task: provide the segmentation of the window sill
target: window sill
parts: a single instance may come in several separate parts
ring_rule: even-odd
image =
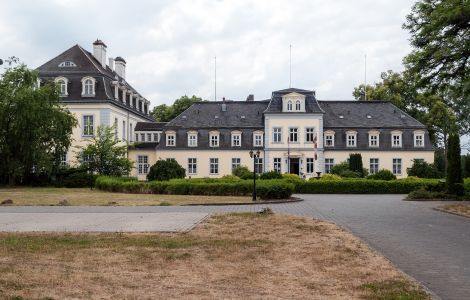
[[[95,97],[95,94],[82,94],[81,96],[85,98]]]

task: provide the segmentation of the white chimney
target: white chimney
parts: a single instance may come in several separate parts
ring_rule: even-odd
[[[115,60],[115,71],[121,78],[125,79],[125,77],[126,61],[121,57],[116,57]]]
[[[103,68],[106,68],[106,50],[107,46],[104,43],[104,42],[98,39],[93,43],[93,54],[96,59],[100,62]]]
[[[111,58],[111,57],[107,60],[109,61],[108,65],[111,70],[114,71],[114,58]]]

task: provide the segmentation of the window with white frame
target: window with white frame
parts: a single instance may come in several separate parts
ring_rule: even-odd
[[[237,168],[241,166],[241,159],[239,158],[232,158],[232,162],[231,167],[232,172]]]
[[[126,139],[126,121],[123,121],[122,126],[122,140],[125,141]]]
[[[400,158],[394,158],[393,160],[392,171],[394,175],[401,175],[402,173],[402,159]]]
[[[141,142],[145,142],[145,133],[141,133],[140,136],[141,134]]]
[[[379,134],[377,133],[369,133],[369,147],[379,147]]]
[[[254,164],[255,169],[255,173],[259,174],[263,173],[263,158],[255,158],[255,166]]]
[[[348,132],[346,135],[346,143],[347,147],[356,147],[357,143],[357,133],[355,132]]]
[[[424,133],[414,133],[414,147],[424,147]]]
[[[237,133],[239,132],[235,133],[232,133],[231,136],[231,143],[232,147],[240,147],[241,145],[241,133]]]
[[[176,138],[176,134],[174,133],[167,133],[166,136],[166,146],[175,146]]]
[[[82,95],[83,97],[87,97],[94,96],[95,94],[95,79],[91,77],[86,77],[81,80],[82,82]]]
[[[393,147],[402,147],[402,133],[400,132],[392,132],[391,137],[392,148]]]
[[[142,175],[143,174],[147,174],[148,172],[149,167],[148,160],[148,156],[146,155],[138,155],[138,174]]]
[[[378,172],[379,170],[379,159],[377,158],[370,158],[369,165],[369,172],[370,174],[374,174]]]
[[[83,136],[93,136],[94,134],[94,116],[92,115],[84,115],[83,118]]]
[[[209,146],[212,147],[219,147],[219,136],[220,136],[218,132],[213,132],[209,134]]]
[[[68,81],[67,79],[63,77],[60,77],[55,79],[55,83],[57,84],[59,91],[59,96],[63,97],[68,96]]]
[[[334,147],[334,133],[325,133],[324,136],[325,137],[324,140],[324,146],[327,147]]]
[[[289,142],[297,143],[298,141],[298,128],[289,128]]]
[[[314,127],[308,127],[306,128],[305,129],[305,142],[308,143],[312,143],[316,142],[316,138],[315,129]]]
[[[291,100],[290,99],[287,103],[287,111],[292,111],[293,109],[293,104]]]
[[[314,158],[306,158],[306,168],[307,174],[311,174],[314,173]]]
[[[263,134],[261,133],[255,133],[253,134],[254,136],[254,141],[253,145],[256,147],[262,147],[263,145]]]
[[[219,173],[219,159],[217,158],[210,158],[210,174],[214,175]]]
[[[160,134],[158,133],[153,133],[153,138],[154,142],[159,142],[160,138]]]
[[[188,174],[193,175],[193,174],[197,174],[197,159],[195,158],[188,158]]]
[[[273,130],[273,143],[282,143],[282,128],[278,127],[274,127]]]
[[[137,133],[135,133],[135,141],[138,142],[139,140],[139,134]]]
[[[118,120],[119,119],[115,118],[113,128],[114,126],[114,135],[116,141],[118,138]]]
[[[334,168],[334,159],[332,158],[325,158],[325,173],[330,174],[332,171],[333,166]]]
[[[297,100],[296,102],[295,109],[296,111],[300,111],[301,109],[301,104],[300,100]]]
[[[150,142],[152,141],[152,134],[151,133],[147,133],[147,141]]]
[[[273,158],[273,170],[276,172],[281,173],[281,160],[282,162],[281,158]]]
[[[60,154],[59,158],[59,162],[60,166],[64,167],[67,166],[68,166],[68,157],[67,152],[64,152]]]
[[[197,147],[198,142],[197,139],[197,133],[195,132],[189,132],[188,135],[188,147]]]

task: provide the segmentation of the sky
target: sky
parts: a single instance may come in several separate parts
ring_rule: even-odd
[[[126,78],[153,106],[165,103],[170,104],[182,95],[195,95],[207,100],[215,100],[214,84],[215,56],[217,63],[217,99],[245,100],[248,94],[254,94],[256,100],[268,99],[273,91],[289,87],[290,77],[292,87],[315,90],[318,98],[324,100],[352,100],[352,89],[365,81],[365,55],[367,55],[367,83],[380,80],[380,73],[387,70],[402,71],[402,59],[411,49],[408,41],[409,35],[401,27],[414,2],[410,0],[335,0],[331,1],[309,0],[304,1],[242,0],[225,1],[193,0],[152,1],[24,0],[0,0],[0,59],[15,55],[30,67],[36,68],[77,43],[92,52],[92,43],[98,38],[107,43],[107,57],[121,56],[127,61]],[[290,44],[293,49],[290,60]]]

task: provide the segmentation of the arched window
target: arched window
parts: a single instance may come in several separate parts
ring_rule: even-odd
[[[57,84],[59,91],[60,96],[67,96],[68,94],[67,84],[68,80],[67,79],[63,77],[60,77],[55,79],[55,83]]]
[[[287,104],[287,109],[288,111],[292,111],[293,105],[292,101],[289,100]]]
[[[82,95],[83,97],[87,97],[94,96],[95,94],[95,79],[91,77],[86,77],[82,79]]]
[[[92,93],[93,95],[93,83],[91,79],[86,79],[88,80],[85,80],[84,84],[85,94],[91,95]]]
[[[297,100],[296,103],[296,111],[300,111],[301,109],[301,104],[300,100]]]

